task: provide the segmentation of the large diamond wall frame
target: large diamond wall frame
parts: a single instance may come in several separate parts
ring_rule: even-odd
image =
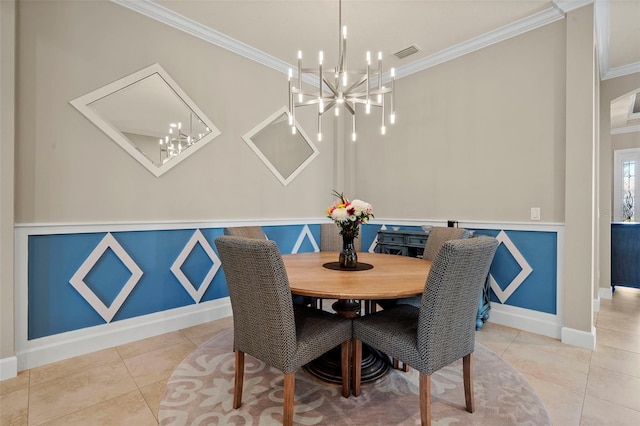
[[[141,164],[157,177],[163,174],[200,149],[221,133],[197,106],[157,62],[150,66],[93,91],[70,102],[74,107]]]

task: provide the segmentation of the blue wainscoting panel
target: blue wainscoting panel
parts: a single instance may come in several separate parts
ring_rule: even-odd
[[[303,225],[269,226],[262,227],[268,239],[273,240],[278,246],[282,254],[293,254],[298,253],[319,251],[319,243],[320,225]]]
[[[490,271],[492,282],[492,290],[491,301],[546,313],[557,314],[557,232],[525,231],[509,230],[505,231],[478,229],[474,233],[479,236],[486,235],[496,237],[501,243],[496,252]]]
[[[222,233],[222,229],[140,231],[105,233],[88,233],[53,235],[30,235],[28,242],[28,340],[33,339],[193,304],[228,296],[226,281],[218,270],[220,262],[215,251],[214,239]],[[130,259],[142,272],[128,293],[122,295],[123,300],[111,319],[101,314],[100,304],[104,304],[103,309],[113,308],[118,296],[133,273],[125,264],[126,260],[117,255],[117,250],[123,250]],[[170,268],[184,251],[184,262],[177,266],[186,278],[183,284]],[[95,254],[95,249],[109,234],[116,242]],[[204,239],[197,241],[189,248],[187,244],[198,231]],[[190,283],[194,292],[201,291],[200,300],[194,300],[187,287]],[[77,274],[83,266],[87,269],[87,274]],[[78,289],[71,284],[71,280],[81,283]],[[93,252],[96,258],[92,262],[87,263]],[[212,260],[207,254],[207,250],[215,255]]]
[[[28,235],[28,290],[28,340],[35,339],[228,297],[226,282],[214,242],[217,237],[223,235],[223,228],[209,228],[146,230],[134,231]],[[492,301],[551,314],[556,314],[557,290],[557,233],[553,232],[476,229],[476,235],[491,235],[501,241],[490,271],[492,280]],[[263,226],[266,236],[277,244],[283,254],[319,251],[320,224],[300,224]],[[361,229],[362,251],[373,251],[380,225],[366,224]],[[411,229],[420,230],[418,226],[402,226]]]

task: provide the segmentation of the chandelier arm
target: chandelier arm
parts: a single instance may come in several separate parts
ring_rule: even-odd
[[[330,102],[330,103],[326,105],[324,110],[322,112],[318,112],[318,116],[320,117],[326,113],[331,110],[331,109],[335,104],[335,102]],[[304,105],[299,105],[302,106]]]
[[[327,86],[334,96],[338,96],[338,91],[336,87],[329,81],[325,78],[323,76],[323,81]]]
[[[339,12],[338,33],[339,55],[339,63],[336,71],[339,72],[343,70],[343,63],[344,57],[342,37],[342,2],[343,1],[339,0]]]
[[[367,82],[367,78],[366,74],[361,76],[360,80],[359,80],[355,82],[344,91],[345,95],[349,94],[350,95],[352,90],[354,90],[364,83]]]
[[[370,89],[369,94],[370,95],[374,95],[392,93],[391,89],[386,87],[379,90],[377,89]],[[363,92],[352,92],[348,94],[351,97],[366,97],[366,91],[361,91]]]
[[[355,115],[355,105],[351,106],[347,100],[345,100],[343,104],[344,107],[347,111],[353,115]]]

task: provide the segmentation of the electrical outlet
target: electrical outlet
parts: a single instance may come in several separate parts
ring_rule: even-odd
[[[540,208],[536,207],[532,207],[531,210],[531,220],[540,220]]]

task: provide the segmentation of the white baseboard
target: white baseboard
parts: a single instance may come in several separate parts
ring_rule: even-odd
[[[594,350],[596,345],[596,330],[593,326],[590,333],[574,329],[563,327],[561,341],[567,344],[584,348]]]
[[[526,309],[495,303],[491,303],[491,309],[489,312],[489,321],[498,324],[518,329],[559,339],[561,335],[561,324],[557,315],[548,314]]]
[[[600,296],[599,294],[597,298],[593,300],[593,305],[592,307],[594,312],[599,312],[600,310]]]
[[[16,377],[18,370],[18,364],[16,356],[9,357],[0,359],[0,381],[3,380]]]
[[[17,371],[28,369],[77,356],[151,337],[204,323],[232,315],[230,301],[227,297],[212,301],[156,313],[144,316],[74,331],[21,343],[17,351]]]
[[[604,288],[600,287],[598,292],[599,298],[604,299],[612,299],[613,293],[611,287],[607,288]]]

